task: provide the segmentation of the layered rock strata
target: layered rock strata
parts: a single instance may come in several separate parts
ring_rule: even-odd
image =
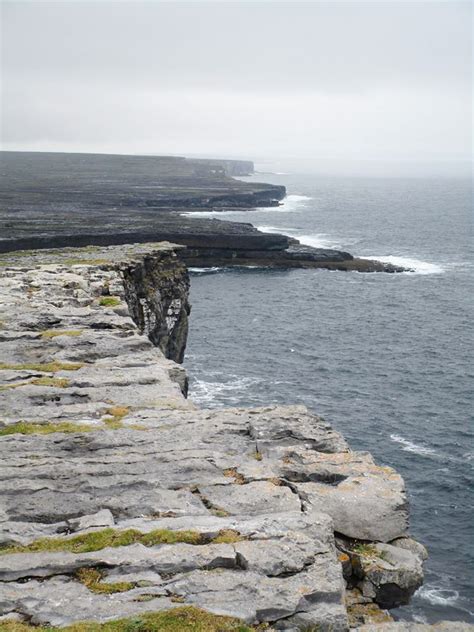
[[[172,245],[146,244],[95,250],[28,253],[3,267],[0,279],[1,361],[0,472],[0,614],[37,624],[63,626],[80,620],[103,621],[192,605],[213,613],[234,616],[250,625],[267,623],[272,630],[344,631],[375,620],[391,619],[383,610],[406,602],[422,581],[423,547],[408,537],[408,512],[404,483],[393,469],[376,465],[369,454],[351,451],[343,437],[303,406],[273,406],[255,409],[198,410],[185,398],[186,380],[183,369],[169,358],[182,358],[188,317],[187,274]]]

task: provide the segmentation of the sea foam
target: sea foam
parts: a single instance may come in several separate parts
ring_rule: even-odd
[[[390,437],[393,442],[398,443],[402,445],[402,450],[409,452],[415,453],[420,455],[425,456],[435,455],[437,453],[434,450],[425,446],[417,444],[399,435],[395,434],[391,434]]]
[[[363,258],[371,260],[375,260],[410,269],[410,271],[404,274],[419,274],[423,275],[434,274],[440,274],[444,272],[444,269],[439,265],[429,262],[423,261],[418,259],[399,256],[364,256]]]

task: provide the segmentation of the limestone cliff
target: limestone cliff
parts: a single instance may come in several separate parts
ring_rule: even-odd
[[[324,421],[301,406],[273,406],[255,409],[197,410],[185,396],[185,370],[165,356],[180,360],[185,346],[188,310],[188,276],[172,245],[143,244],[134,246],[18,253],[8,261],[1,256],[0,295],[1,342],[0,502],[0,628],[8,630],[12,618],[34,625],[64,626],[80,620],[102,621],[132,616],[134,629],[149,614],[193,605],[204,611],[237,618],[231,627],[211,629],[253,630],[255,624],[268,624],[267,630],[342,632],[372,621],[391,620],[385,609],[405,603],[421,582],[425,549],[409,537],[406,495],[403,480],[393,469],[376,465],[367,453],[352,452],[343,437]]]

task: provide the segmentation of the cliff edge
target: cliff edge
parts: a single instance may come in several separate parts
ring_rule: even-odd
[[[86,620],[92,622],[86,630],[100,630],[100,622],[123,620],[114,630],[160,630],[298,630],[343,631],[367,624],[377,626],[360,630],[409,630],[392,624],[388,609],[406,603],[422,582],[425,548],[409,537],[407,500],[403,480],[393,469],[376,465],[368,453],[354,452],[328,423],[301,406],[272,406],[254,409],[199,410],[185,397],[188,380],[178,361],[183,357],[189,311],[187,271],[179,256],[180,247],[165,243],[17,253],[14,259],[2,255],[0,282],[1,402],[0,629],[22,632],[38,625],[65,627]],[[156,627],[165,615],[176,627]]]

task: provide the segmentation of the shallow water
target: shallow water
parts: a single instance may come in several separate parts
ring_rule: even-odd
[[[274,271],[254,269],[195,271],[192,275],[191,297],[193,306],[190,335],[185,363],[191,378],[190,397],[203,406],[261,405],[272,402],[305,404],[332,423],[357,450],[369,450],[379,462],[395,467],[406,478],[411,504],[411,533],[430,548],[424,587],[418,591],[411,606],[396,611],[398,617],[426,621],[445,619],[473,621],[472,573],[474,553],[471,523],[472,508],[473,428],[469,420],[473,372],[468,358],[472,347],[471,315],[473,266],[470,252],[472,195],[469,181],[453,179],[323,179],[303,175],[265,176],[260,179],[286,185],[289,193],[286,203],[278,209],[214,214],[225,220],[249,221],[265,230],[285,232],[310,245],[341,248],[356,254],[407,265],[415,271],[398,275],[350,273],[319,270]]]

